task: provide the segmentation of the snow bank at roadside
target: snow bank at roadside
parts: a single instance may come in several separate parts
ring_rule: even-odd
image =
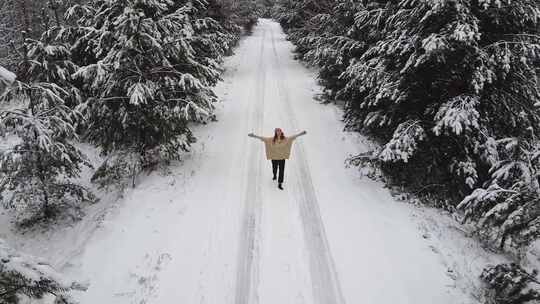
[[[92,235],[94,230],[98,228],[103,217],[111,210],[117,207],[118,201],[122,194],[123,190],[113,187],[106,189],[100,189],[89,181],[94,172],[94,168],[83,167],[82,175],[76,181],[91,190],[98,197],[99,201],[93,204],[81,205],[78,218],[59,218],[55,224],[48,227],[39,225],[21,231],[17,231],[13,221],[14,217],[11,210],[0,204],[0,239],[4,239],[8,244],[16,250],[40,257],[49,262],[55,269],[60,270],[69,266],[69,260],[83,249],[86,242]],[[90,163],[95,167],[102,163],[103,159],[98,150],[89,144],[76,144],[89,159]],[[15,144],[18,138],[14,137],[0,137],[0,150],[5,149]]]
[[[485,267],[492,265],[509,262],[509,259],[502,255],[491,251],[486,248],[477,240],[471,236],[471,232],[454,220],[450,213],[437,209],[424,206],[414,206],[413,215],[424,238],[433,252],[440,257],[440,261],[447,269],[447,274],[454,282],[454,287],[467,293],[471,294],[474,298],[481,299],[483,294],[483,284],[479,277]]]

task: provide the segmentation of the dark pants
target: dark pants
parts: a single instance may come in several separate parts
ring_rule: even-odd
[[[274,178],[277,174],[279,168],[279,172],[278,183],[283,183],[284,177],[285,161],[284,159],[282,160],[272,160],[272,167]]]

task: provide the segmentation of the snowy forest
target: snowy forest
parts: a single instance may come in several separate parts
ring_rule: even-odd
[[[540,4],[536,1],[482,1],[285,1],[278,1],[275,15],[297,48],[298,58],[319,68],[318,76],[324,88],[324,99],[329,102],[344,101],[346,128],[367,134],[380,144],[377,149],[349,158],[351,163],[368,169],[367,175],[378,176],[417,195],[420,199],[459,214],[463,223],[473,223],[478,238],[489,246],[520,255],[522,249],[540,237],[540,84],[538,76],[540,69]],[[489,284],[499,284],[505,279],[492,277],[492,270],[485,270]],[[520,303],[517,298],[504,303]],[[529,296],[538,299],[538,293]]]
[[[293,202],[320,201],[320,231],[303,225],[298,235],[306,244],[311,285],[339,291],[320,293],[314,286],[302,303],[353,303],[354,275],[345,275],[339,252],[342,242],[370,244],[362,240],[360,226],[334,242],[338,231],[331,209],[341,206],[325,198],[365,201],[346,185],[316,177],[326,156],[343,165],[333,169],[351,179],[367,179],[390,192],[402,207],[390,205],[389,209],[424,208],[437,211],[434,222],[450,220],[463,237],[492,259],[466,274],[450,268],[478,257],[464,255],[461,262],[444,262],[456,287],[468,285],[465,279],[479,282],[480,291],[465,290],[467,301],[452,294],[452,303],[516,304],[540,302],[540,197],[540,3],[536,0],[52,0],[0,0],[0,210],[0,303],[96,303],[105,298],[80,296],[91,291],[93,284],[68,270],[84,263],[83,249],[73,249],[64,262],[50,261],[56,247],[73,247],[71,236],[89,248],[94,231],[103,225],[128,227],[128,222],[113,219],[125,209],[128,219],[139,214],[127,203],[143,199],[151,187],[180,187],[180,182],[166,178],[182,176],[182,184],[197,179],[200,170],[201,181],[220,179],[201,191],[197,183],[180,194],[170,191],[171,202],[182,195],[210,203],[219,185],[256,177],[254,148],[236,138],[268,126],[260,120],[290,121],[291,129],[310,125],[306,139],[299,139],[288,178],[309,179],[311,186],[298,182],[299,194],[284,199],[256,186],[215,195],[217,200],[247,202],[237,208],[225,206],[207,219],[196,218],[170,235],[192,234],[198,222],[216,226],[205,237],[216,256],[228,257],[217,237],[237,228],[235,221],[262,228],[237,233],[240,245],[229,245],[242,251],[243,241],[255,253],[239,254],[238,263],[260,277],[266,272],[264,249],[273,228],[265,228],[271,221],[268,200]],[[334,124],[352,138],[361,137],[367,148],[319,156],[333,145],[307,137],[341,138],[341,133],[317,133],[318,128],[327,129],[316,107],[331,107],[340,113]],[[250,295],[280,294],[262,279],[243,284],[243,273],[232,271],[234,303],[254,303]],[[136,289],[126,303],[165,303],[179,299],[189,304],[194,298],[161,298],[152,282],[162,277],[157,274],[135,280]],[[226,303],[209,284],[228,286],[228,270],[208,281],[198,268],[200,303]],[[303,83],[287,80],[311,74],[319,89],[309,88],[309,105],[296,105]],[[190,257],[189,250],[177,250],[180,254],[161,253],[152,271],[161,271],[172,260]],[[310,251],[324,247],[332,261],[316,269]],[[286,101],[280,114],[254,108],[266,107],[277,99]],[[206,168],[220,152],[228,155],[218,163],[231,163],[231,167]],[[250,189],[265,205],[250,214]],[[322,246],[309,245],[312,233],[318,237],[326,232]],[[441,245],[452,247],[445,239],[456,232],[438,231]],[[296,212],[304,225],[311,225],[301,205]],[[164,224],[172,213],[163,207],[164,216],[155,220]],[[397,231],[382,232],[373,226],[384,243],[386,233],[398,235]],[[220,264],[209,257],[204,269]],[[153,203],[139,215],[162,207]],[[227,111],[227,107],[241,99],[245,102]],[[232,109],[254,114],[250,119]],[[248,264],[259,258],[259,268]],[[244,120],[248,128],[235,127]],[[324,266],[330,274],[326,285]],[[125,294],[115,290],[116,300]],[[143,245],[142,234],[134,241]],[[391,303],[422,303],[398,300]],[[65,239],[54,246],[52,239]],[[326,196],[325,187],[335,189]],[[162,192],[155,202],[165,200]],[[178,214],[189,215],[182,207]]]

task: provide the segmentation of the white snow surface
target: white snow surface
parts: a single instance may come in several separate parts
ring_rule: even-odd
[[[217,122],[195,127],[194,131],[199,140],[181,162],[163,170],[142,176],[136,188],[127,190],[122,198],[112,205],[110,197],[91,207],[89,214],[81,223],[62,229],[59,235],[44,234],[36,239],[35,234],[17,238],[4,229],[0,229],[0,236],[29,253],[46,257],[70,277],[89,284],[88,290],[74,295],[82,304],[172,303],[259,304],[345,304],[370,303],[385,304],[480,303],[480,283],[478,276],[485,265],[504,262],[504,258],[484,250],[475,240],[468,237],[451,217],[436,210],[396,201],[381,183],[360,178],[357,168],[345,168],[345,157],[367,150],[367,144],[359,134],[342,132],[341,111],[336,105],[321,105],[313,99],[319,91],[315,73],[293,59],[293,47],[277,23],[262,18],[251,36],[243,39],[234,56],[226,59],[224,81],[215,89],[222,102],[218,104]],[[272,178],[270,162],[264,159],[263,143],[247,136],[248,132],[269,136],[275,127],[282,127],[288,135],[305,129],[308,133],[294,143],[291,160],[286,162],[284,191],[278,190]]]
[[[5,83],[6,85],[14,82],[16,78],[16,75],[10,71],[1,66],[0,67],[0,81],[6,82]]]
[[[2,94],[6,87],[10,86],[15,80],[16,79],[16,75],[10,71],[1,66],[0,67],[0,94]]]

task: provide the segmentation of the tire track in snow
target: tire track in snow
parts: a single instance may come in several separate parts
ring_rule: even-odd
[[[341,304],[345,303],[342,293],[334,262],[329,247],[324,227],[320,213],[320,209],[315,192],[308,163],[302,142],[295,142],[295,156],[297,164],[296,168],[299,197],[298,201],[304,234],[306,250],[309,257],[309,263],[313,294],[313,298],[316,304]],[[275,62],[275,68],[281,76],[277,78],[279,95],[285,108],[286,115],[291,129],[298,130],[298,124],[291,105],[288,92],[288,87],[286,87],[286,73],[282,71],[280,59],[275,44],[275,39],[274,33],[276,27],[272,27],[270,31],[271,35],[272,49]]]
[[[231,290],[231,297],[235,296],[234,290],[236,281],[232,280],[225,282],[226,273],[220,271],[222,265],[221,260],[210,258],[212,257],[219,256],[228,244],[222,241],[227,239],[227,229],[224,229],[224,218],[234,216],[230,213],[232,208],[226,204],[218,204],[217,216],[211,225],[212,229],[211,235],[206,241],[206,249],[204,252],[206,262],[201,269],[197,286],[197,291],[192,301],[199,304],[214,303],[219,296],[212,291],[213,286],[224,285],[230,286]],[[236,79],[238,71],[249,49],[245,45],[245,41],[240,41],[235,54],[229,60],[231,66],[226,68],[223,75],[224,87],[222,94],[217,96],[223,96],[223,103],[230,101],[229,93],[238,91],[239,82]],[[249,118],[251,107],[247,107],[244,116]],[[221,194],[226,202],[227,192],[224,188]],[[236,275],[236,268],[232,268],[231,275],[234,279]],[[226,302],[231,304],[232,300],[227,293]],[[244,138],[241,147],[246,147],[247,140]],[[242,163],[241,170],[245,170],[246,166]],[[237,159],[232,158],[231,161],[237,164]],[[236,253],[232,258],[237,259]],[[223,188],[219,188],[220,193]],[[225,113],[220,115],[226,115]]]
[[[258,302],[256,291],[258,283],[258,270],[259,248],[258,240],[262,207],[262,198],[260,189],[261,161],[261,154],[259,150],[255,148],[258,142],[252,142],[248,144],[248,158],[247,181],[245,197],[245,212],[242,225],[239,245],[237,270],[235,304],[253,304]],[[266,82],[266,73],[263,59],[266,34],[266,29],[263,29],[261,36],[261,42],[258,65],[254,101],[252,104],[252,112],[249,125],[252,131],[259,133],[262,129],[264,116],[264,98]]]

